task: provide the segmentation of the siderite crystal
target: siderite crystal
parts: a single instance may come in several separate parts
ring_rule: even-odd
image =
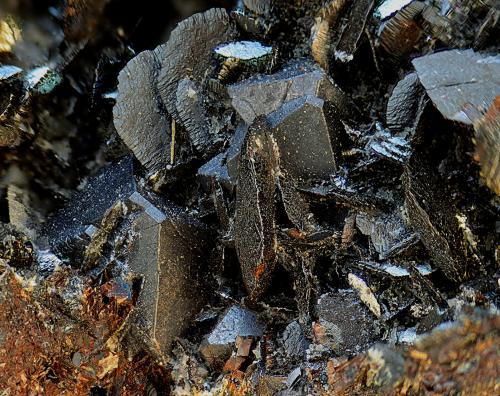
[[[131,321],[134,330],[145,336],[151,342],[157,342],[163,353],[169,353],[174,338],[181,335],[204,304],[203,280],[207,270],[205,258],[211,247],[209,232],[205,227],[183,214],[178,208],[165,206],[159,208],[150,204],[144,205],[146,209],[135,218],[132,225],[135,235],[128,261],[131,271],[142,278],[141,291]]]

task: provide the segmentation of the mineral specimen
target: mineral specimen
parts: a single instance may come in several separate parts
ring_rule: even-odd
[[[338,355],[351,354],[355,353],[368,346],[376,340],[378,331],[376,322],[368,311],[357,298],[354,292],[347,290],[343,290],[338,292],[321,296],[318,302],[318,320],[314,331],[316,342],[324,345],[330,348]]]
[[[109,166],[88,181],[82,190],[74,194],[68,204],[58,211],[46,224],[40,238],[40,243],[51,246],[57,253],[65,257],[77,256],[81,255],[85,246],[90,240],[93,230],[98,225],[107,211],[119,200],[126,200],[135,192],[137,187],[133,173],[133,163],[131,158],[126,158],[117,163]]]
[[[352,105],[347,97],[328,77],[323,70],[308,61],[302,60],[291,62],[280,71],[271,75],[256,76],[228,87],[228,92],[233,107],[248,125],[259,115],[266,115],[277,110],[285,103],[303,96],[310,95],[333,103],[342,118],[349,119],[352,115]]]
[[[169,158],[170,134],[170,127],[156,85],[160,65],[153,51],[145,51],[132,59],[120,73],[118,79],[119,83],[117,100],[113,110],[115,126],[119,135],[141,163],[149,170],[158,170],[160,166],[165,166]]]
[[[210,247],[208,231],[201,225],[188,218],[177,208],[168,207],[162,208],[151,207],[151,203],[133,222],[133,229],[136,234],[130,254],[128,264],[132,272],[142,277],[141,292],[131,319],[133,328],[152,342],[158,344],[162,352],[168,353],[175,338],[183,332],[201,308],[204,300],[202,282],[206,269],[202,259]]]
[[[236,191],[235,239],[236,249],[241,268],[242,274],[250,299],[254,300],[265,292],[269,284],[275,267],[276,255],[275,207],[274,196],[279,169],[278,154],[276,144],[270,132],[270,128],[264,118],[257,118],[251,126],[245,140],[239,163],[239,173]]]
[[[239,0],[232,11],[228,0],[168,0],[169,12],[159,12],[158,4],[91,0],[43,2],[11,0],[0,5],[0,394],[149,395],[219,394],[223,395],[494,394],[497,382],[499,221],[498,33],[500,10],[496,1]]]
[[[476,53],[472,50],[458,50],[444,51],[424,56],[413,60],[413,64],[420,80],[434,104],[445,118],[467,124],[472,123],[464,112],[464,108],[467,104],[479,107],[489,106],[500,91],[500,61],[498,56],[488,56]],[[450,71],[446,73],[437,72],[445,68]]]

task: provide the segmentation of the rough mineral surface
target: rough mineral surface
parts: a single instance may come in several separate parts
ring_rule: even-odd
[[[347,354],[352,354],[360,351],[368,346],[377,339],[378,333],[376,322],[366,308],[358,298],[356,294],[350,291],[344,290],[337,293],[320,296],[318,303],[318,315],[319,319],[314,326],[314,335],[317,342],[330,348],[337,355],[341,356]]]
[[[176,98],[176,107],[178,118],[187,129],[192,143],[199,151],[206,149],[209,143],[209,137],[208,124],[205,115],[205,111],[202,102],[202,94],[197,84],[189,78],[184,78],[179,83],[175,94]]]
[[[404,128],[414,126],[418,118],[418,113],[421,109],[422,103],[420,102],[424,101],[423,89],[416,73],[410,73],[397,83],[392,92],[387,104],[387,110],[386,119],[388,127],[395,132],[402,132]]]
[[[153,51],[145,51],[131,60],[118,76],[118,93],[117,102],[113,110],[115,126],[119,135],[135,156],[147,169],[156,170],[162,165],[166,164],[169,157],[170,127],[157,88],[157,80],[160,64]]]
[[[76,297],[80,300],[77,309],[70,315],[60,315],[60,310],[66,311],[64,302],[61,297],[68,287],[68,279],[76,274],[64,270],[57,272],[47,279],[40,282],[17,277],[9,268],[2,265],[0,296],[0,359],[2,366],[0,381],[4,389],[9,389],[14,395],[37,394],[57,395],[66,392],[70,389],[73,394],[80,395],[88,394],[96,386],[111,389],[116,380],[124,381],[123,395],[136,395],[145,392],[148,376],[166,376],[165,370],[148,358],[138,356],[130,361],[119,345],[120,327],[131,308],[131,300],[119,297],[107,292],[112,290],[113,284],[109,283],[98,289],[85,285],[78,291]],[[26,289],[26,282],[32,282],[30,287]],[[115,370],[120,367],[120,374]]]
[[[126,199],[136,191],[136,184],[133,174],[133,163],[129,157],[116,164],[110,165],[88,181],[81,191],[75,193],[69,204],[54,214],[47,224],[45,233],[40,237],[56,250],[66,255],[79,252],[93,234],[94,227],[98,225],[105,214],[117,201]]]
[[[269,283],[275,267],[276,256],[275,205],[271,198],[275,191],[278,174],[278,156],[276,144],[270,132],[269,126],[264,118],[259,118],[252,124],[246,137],[239,163],[239,174],[236,195],[236,206],[235,237],[236,251],[240,262],[243,280],[249,293],[250,298],[254,299],[264,293]]]
[[[185,77],[192,77],[197,83],[202,81],[209,66],[213,48],[222,43],[235,39],[237,35],[236,31],[224,9],[212,9],[203,13],[196,14],[180,23],[172,32],[167,43],[154,50],[161,64],[161,70],[159,74],[159,88],[161,96],[166,107],[171,115],[176,115],[175,100],[178,82]]]

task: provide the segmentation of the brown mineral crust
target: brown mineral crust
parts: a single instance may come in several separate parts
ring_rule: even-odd
[[[223,371],[228,372],[239,370],[242,366],[246,360],[245,357],[239,356],[232,356],[225,364],[223,370]]]
[[[430,393],[445,394],[459,390],[463,395],[492,395],[498,393],[498,378],[500,378],[499,355],[498,347],[500,340],[500,316],[496,315],[482,320],[478,320],[474,318],[466,318],[461,325],[442,331],[434,332],[410,349],[406,355],[404,380],[396,387],[398,394],[426,394]]]
[[[402,376],[392,376],[392,384],[379,385],[385,381],[381,380],[392,369],[386,364],[388,357],[382,358],[383,364],[377,363],[369,354],[359,355],[345,362],[329,361],[326,368],[329,389],[320,393],[327,395],[447,395],[455,394],[472,395],[492,395],[498,393],[498,379],[500,374],[498,345],[500,341],[500,316],[492,315],[482,318],[474,316],[464,318],[461,323],[442,330],[436,330],[421,340],[405,352],[392,351],[391,354],[399,354],[404,360],[404,372]],[[318,381],[319,375],[312,377],[313,382]]]
[[[111,296],[106,298],[100,291],[108,289],[105,284],[101,288],[86,286],[80,299],[81,307],[76,318],[68,313],[60,295],[55,294],[54,290],[61,290],[76,274],[71,271],[61,270],[37,285],[31,286],[30,280],[22,280],[7,268],[0,276],[0,388],[5,394],[26,395],[40,394],[49,395],[60,395],[70,390],[72,395],[88,395],[92,387],[100,387],[106,390],[120,391],[120,395],[137,395],[143,393],[147,382],[146,376],[152,371],[155,365],[149,357],[134,356],[129,361],[118,345],[116,333],[131,307],[130,300],[116,299]]]

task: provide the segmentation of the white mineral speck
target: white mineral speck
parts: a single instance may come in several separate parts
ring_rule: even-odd
[[[412,2],[414,0],[387,0],[380,5],[376,11],[376,15],[377,15],[382,19],[384,19],[390,16],[401,9],[405,6]]]
[[[256,59],[267,55],[271,53],[273,47],[265,46],[258,42],[254,41],[238,41],[221,45],[215,48],[215,52],[220,55],[227,58],[235,58],[243,60],[247,60]]]

